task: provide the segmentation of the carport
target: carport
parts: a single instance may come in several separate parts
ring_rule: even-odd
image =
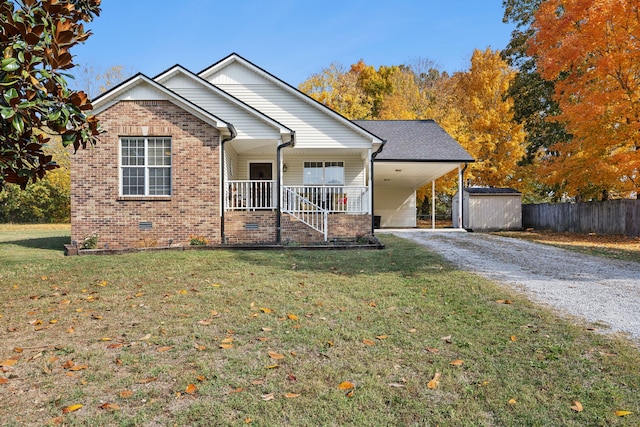
[[[475,160],[448,133],[433,120],[382,120],[378,121],[353,121],[358,125],[386,141],[383,150],[375,157],[373,177],[373,189],[374,215],[380,218],[380,228],[413,228],[417,227],[416,212],[416,191],[427,183],[432,183],[432,200],[435,200],[435,181],[453,170],[458,170],[458,189],[462,188],[464,166]],[[432,202],[432,228],[435,228],[435,204]],[[462,224],[462,218],[459,218],[458,224]]]

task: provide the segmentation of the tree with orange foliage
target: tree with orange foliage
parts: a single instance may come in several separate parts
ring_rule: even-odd
[[[488,49],[483,51],[475,49],[471,59],[471,67],[469,71],[454,74],[449,82],[451,97],[449,107],[452,111],[440,123],[476,160],[468,169],[467,175],[473,185],[494,186],[516,185],[515,174],[518,163],[524,154],[525,133],[522,125],[513,121],[513,100],[507,96],[509,86],[516,74],[500,56],[500,52]]]
[[[537,58],[537,67],[543,78],[555,81],[555,97],[563,113],[551,119],[565,123],[567,129],[573,136],[570,140],[552,145],[544,156],[541,178],[552,184],[561,184],[569,195],[584,199],[603,199],[636,195],[640,189],[640,6],[636,0],[550,0],[541,3],[535,15],[533,36],[529,40],[529,54]]]

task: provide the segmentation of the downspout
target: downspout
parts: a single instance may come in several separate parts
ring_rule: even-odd
[[[281,149],[288,147],[295,147],[295,131],[292,131],[290,135],[290,140],[277,146],[277,157],[276,161],[277,167],[277,175],[276,173],[277,181],[277,192],[276,215],[276,244],[281,244],[281,209],[282,187],[282,179],[281,156]]]
[[[373,236],[375,233],[375,225],[374,194],[374,184],[375,180],[374,171],[374,162],[377,155],[382,151],[384,146],[387,142],[387,140],[383,140],[380,146],[371,156],[370,172],[371,176],[371,186],[370,190],[371,204],[370,202],[371,208],[371,235]]]
[[[233,125],[229,123],[227,127],[230,133],[229,136],[222,139],[220,144],[221,148],[220,154],[221,156],[221,190],[222,195],[221,212],[221,222],[220,226],[221,234],[221,243],[224,244],[226,243],[225,230],[226,190],[225,185],[225,179],[226,163],[224,146],[225,142],[233,140],[237,135],[237,133]]]

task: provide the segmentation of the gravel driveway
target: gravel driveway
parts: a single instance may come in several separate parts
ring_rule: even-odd
[[[508,285],[527,294],[533,300],[590,321],[607,324],[611,331],[628,333],[636,342],[640,342],[640,263],[620,261],[581,254],[550,246],[517,239],[480,233],[412,231],[393,231],[395,235],[412,240],[440,254],[460,268]]]

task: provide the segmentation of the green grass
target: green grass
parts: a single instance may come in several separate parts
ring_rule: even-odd
[[[599,334],[533,304],[520,295],[475,276],[455,270],[440,257],[402,239],[384,235],[385,251],[200,251],[137,253],[114,256],[64,257],[60,246],[68,241],[68,229],[0,228],[0,363],[7,382],[0,385],[0,418],[5,426],[59,424],[70,425],[292,425],[589,426],[593,425],[636,426],[640,423],[638,348],[622,338]],[[356,384],[351,397],[338,387],[344,380]],[[62,366],[70,360],[86,368],[74,372]],[[63,415],[63,407],[82,403],[80,410]],[[436,373],[442,374],[436,389],[426,387]],[[576,399],[585,409],[577,413],[570,408]],[[233,338],[231,349],[219,348],[225,339]],[[615,410],[633,411],[630,416],[616,417]],[[118,410],[100,409],[104,403],[116,404]],[[194,394],[184,392],[190,383],[198,388]],[[281,361],[270,358],[269,351],[283,355]],[[460,368],[449,364],[458,358],[464,362]]]

